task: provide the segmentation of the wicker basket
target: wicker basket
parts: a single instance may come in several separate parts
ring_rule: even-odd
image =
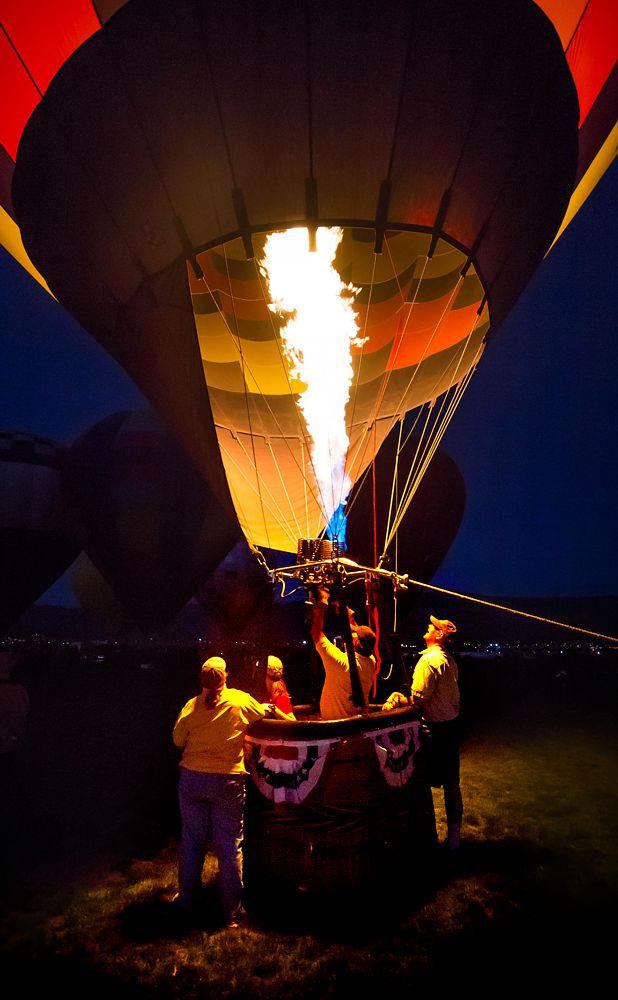
[[[386,714],[381,712],[338,721],[264,722],[254,725],[247,734],[248,761],[251,777],[248,783],[244,852],[247,894],[299,892],[305,893],[362,892],[379,888],[394,864],[407,866],[414,848],[436,844],[436,828],[431,789],[428,781],[425,754],[417,714],[408,708]]]

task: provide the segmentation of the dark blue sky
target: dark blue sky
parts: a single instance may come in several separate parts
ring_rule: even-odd
[[[618,405],[618,165],[616,161],[545,259],[497,336],[491,342],[442,443],[463,471],[469,498],[461,529],[434,583],[462,591],[509,595],[618,595]]]
[[[442,443],[458,464],[467,485],[467,507],[459,533],[433,584],[465,593],[510,596],[618,594],[618,474],[616,468],[618,349],[617,263],[618,259],[618,167],[615,162],[539,269],[499,334],[492,340]],[[115,362],[0,248],[0,314],[2,318],[0,350],[0,429],[31,431],[67,444],[107,414],[146,405],[142,395]],[[40,600],[73,603],[67,575]]]

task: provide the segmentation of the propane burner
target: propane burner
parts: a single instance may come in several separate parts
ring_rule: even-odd
[[[298,541],[295,577],[300,580],[306,585],[324,585],[332,580],[334,563],[338,558],[338,543],[325,538],[302,538]]]

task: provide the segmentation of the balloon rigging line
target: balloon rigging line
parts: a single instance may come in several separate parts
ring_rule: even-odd
[[[374,402],[369,420],[371,425],[376,423],[380,405],[384,396],[393,373],[393,365],[384,374]],[[412,301],[405,320],[403,330],[399,335],[395,334],[393,344],[400,338],[394,357],[395,359],[411,319],[412,310],[419,292],[429,258],[425,254],[425,259],[420,277],[419,277]],[[365,461],[365,455],[367,450],[368,440],[365,436],[363,445],[363,438],[359,439],[358,445],[350,463],[346,463],[353,468],[358,465],[362,466]],[[400,283],[396,265],[391,254],[389,239],[385,240],[392,275],[402,297],[402,309],[406,304],[404,294]],[[390,425],[384,437],[385,439],[394,425],[397,418],[389,417]],[[377,255],[374,254],[374,265],[370,297],[373,292],[373,282],[375,275],[375,264]],[[420,366],[425,355],[419,361]],[[362,447],[362,451],[359,458],[359,452]],[[367,308],[367,322],[369,311]]]
[[[387,549],[393,539],[397,542],[397,531],[433,455],[474,373],[483,349],[482,343],[477,350],[472,366],[459,383],[455,383],[456,393],[451,393],[451,400],[446,414],[444,428],[439,435],[429,457],[423,464],[421,469],[413,472],[422,440],[423,432],[417,446],[415,457],[411,460],[407,483],[396,505],[395,527],[390,531],[393,521],[393,498],[398,477],[399,457],[413,434],[426,406],[428,409],[427,420],[434,401],[429,401],[419,406],[412,426],[408,431],[402,445],[401,440],[404,424],[404,417],[399,418],[400,425],[399,440],[396,451],[395,467],[391,484],[391,496],[384,539],[384,547],[380,562],[385,558]],[[353,508],[371,466],[367,466],[359,480],[348,509],[348,514]],[[455,374],[458,370],[479,319],[478,314],[460,352],[460,357],[455,366]],[[406,494],[410,478],[414,474],[416,478],[411,496]],[[444,395],[444,400],[453,387],[454,379],[451,379],[451,385]]]
[[[453,386],[461,387],[459,394],[457,392],[453,393],[449,406],[454,411],[457,407],[463,394],[469,383],[472,376],[476,370],[479,358],[482,352],[482,346],[477,351],[471,366],[459,381],[457,381],[457,373],[462,362],[471,339],[480,317],[477,315],[467,336],[463,342],[459,358],[455,366],[454,374],[451,378],[451,384],[443,395],[443,402],[440,408],[440,413],[448,394],[452,390]],[[414,429],[413,426],[408,433],[402,447],[405,447]],[[447,419],[450,420],[453,412]]]
[[[261,494],[261,485],[257,467],[257,462],[251,415],[245,370],[244,354],[238,326],[238,319],[236,311],[236,304],[232,295],[232,300],[231,304],[232,308],[233,320],[239,347],[239,351],[241,360],[241,371],[243,379],[245,404],[250,438],[256,476],[256,480],[262,512],[263,525],[266,536],[268,539],[268,531]],[[231,282],[229,270],[229,263],[225,244],[223,250],[228,286],[231,293]]]
[[[353,494],[348,502],[346,506],[346,514],[348,514],[354,509],[360,492],[360,489],[370,473],[371,467],[371,460],[361,472],[355,481]],[[364,436],[372,432],[372,428],[367,428],[365,432],[361,435]]]
[[[423,446],[423,438],[427,431],[429,420],[433,413],[436,401],[432,400],[428,408],[426,424],[419,439],[415,455],[410,467],[406,483],[402,492],[404,508],[398,516],[399,523],[417,489],[424,474],[443,436],[454,411],[463,395],[463,391],[452,393],[454,383],[452,378],[450,387],[442,394],[440,405],[434,417],[431,429],[427,434],[427,441]],[[460,386],[465,382],[465,378],[457,385]],[[422,456],[419,461],[419,455],[424,448]],[[455,372],[460,368],[458,362]],[[465,346],[462,350],[462,357],[465,350]],[[449,402],[449,392],[452,396]],[[446,406],[446,413],[442,416]]]
[[[302,535],[301,528],[288,492],[286,484],[270,440],[268,440],[267,447],[270,453],[286,499],[297,529],[299,538]]]
[[[403,490],[402,494],[405,498],[408,483],[416,462],[423,438],[426,432],[428,423],[430,419],[434,401],[430,401],[422,406],[427,407],[425,423],[418,440],[415,454],[411,461],[406,483]],[[392,504],[386,523],[382,554],[377,564],[380,565],[392,538],[393,533],[398,529],[392,527]],[[394,517],[394,523],[398,526],[408,505],[401,511],[402,500],[399,495]],[[393,476],[393,489],[396,485],[395,476],[398,475],[400,451],[398,450],[395,465],[395,470]],[[401,439],[401,427],[400,429],[400,441]],[[409,435],[405,440],[409,440]]]
[[[308,495],[306,485],[303,487],[303,496],[305,508],[305,520],[307,535],[307,537],[311,537],[309,533],[309,520]],[[303,472],[305,467],[305,443],[302,437],[300,440],[301,450],[301,459]],[[305,483],[305,477],[303,473],[302,482]]]
[[[369,317],[375,282],[375,275],[377,263],[377,256],[374,252],[372,263],[372,271],[369,286],[369,291],[365,314],[363,329],[363,343],[358,356],[358,360],[354,385],[351,395],[351,409],[349,422],[350,432],[353,426],[361,371],[365,350],[365,345],[368,338],[367,330],[369,322]],[[346,453],[345,469],[349,468],[348,457]]]
[[[350,501],[347,509],[348,513],[354,508],[360,492],[360,489],[365,481],[371,469],[371,462],[364,469],[356,481],[354,494]],[[415,407],[416,414],[408,436],[413,433],[415,427],[419,420],[424,408],[428,404],[422,403]],[[402,415],[400,414],[393,420],[393,425],[398,422],[402,424],[407,414]],[[379,419],[386,421],[391,421],[390,417],[387,416]],[[386,433],[384,437],[388,436],[392,427]],[[368,429],[366,434],[370,433],[370,429]],[[362,446],[359,444],[356,450]],[[355,456],[354,462],[357,461]]]
[[[369,285],[369,292],[365,314],[364,332],[366,333],[375,283],[375,275],[378,255],[374,253],[373,258],[371,279]],[[370,428],[375,426],[380,402],[390,375],[390,371],[386,371],[382,377],[383,390],[378,389],[378,393],[372,407],[372,412],[369,418]],[[363,435],[360,436],[355,454],[349,462],[346,454],[346,468],[357,466],[358,448],[363,448],[362,454],[358,464],[363,465],[369,437],[364,436],[364,447],[363,443]],[[357,370],[356,381],[354,389],[352,410],[349,424],[351,429],[354,422],[354,417],[364,350],[363,344]],[[389,260],[393,277],[401,293],[401,289],[392,258],[389,251]],[[375,447],[372,454],[375,458]],[[385,241],[388,248],[388,240]]]
[[[397,334],[394,339],[395,348],[390,371],[391,373],[404,340],[408,326],[411,321],[413,310],[416,304],[429,262],[429,255],[425,253],[421,272],[420,276],[416,279],[416,286],[412,298],[409,302],[409,308],[404,322],[404,326],[397,340]],[[387,240],[387,251],[394,277],[402,297],[402,311],[407,307],[408,301],[404,294],[399,280],[399,276],[396,272],[396,266],[392,256],[390,245]],[[414,273],[416,269],[416,263],[412,273],[410,284],[414,282],[415,278]]]
[[[408,395],[422,363],[433,342],[439,328],[450,308],[456,293],[457,293],[463,280],[461,275],[452,290],[442,312],[437,321],[432,332],[431,336],[425,346],[422,356],[405,388],[395,409],[397,413],[403,408],[405,399]]]
[[[264,499],[264,495],[257,490],[253,478],[249,478],[224,443],[220,439],[220,449],[227,457],[229,461],[237,470],[239,474],[246,484],[248,489],[259,499],[263,511],[267,510],[279,526],[296,546],[296,541],[293,537],[284,515],[276,499],[270,491],[267,481],[263,479],[263,484],[273,502],[273,506]],[[241,439],[241,435],[236,435],[236,439],[246,458],[251,462],[250,456]],[[244,515],[244,507],[239,497],[236,502],[239,510],[243,512],[243,518],[247,524],[249,519]],[[265,524],[266,534],[268,538],[268,531]],[[222,429],[227,431],[227,427]]]
[[[254,376],[251,367],[245,359],[242,351],[240,335],[231,328],[226,314],[214,295],[214,291],[228,295],[233,304],[234,296],[231,290],[231,281],[229,292],[210,285],[204,275],[202,280],[207,290],[212,297],[241,359],[244,371],[248,372],[257,389],[259,395],[264,402],[277,428],[280,432],[282,440],[293,462],[297,468],[305,485],[305,491],[309,491],[317,505],[320,506],[320,499],[307,479],[304,467],[300,466],[278,420],[277,416],[274,412],[267,397],[260,388],[258,379]],[[249,413],[249,403],[247,382],[243,374],[245,402]],[[290,386],[287,368],[280,353],[281,360],[288,382],[288,386]],[[298,414],[301,436],[306,436],[306,432]],[[260,286],[265,303],[267,303],[260,278]],[[253,466],[258,476],[260,475],[255,460]],[[271,316],[271,322],[274,332],[274,325]],[[249,423],[251,427],[250,415],[248,415]],[[283,522],[278,522],[283,528]],[[275,340],[279,343],[276,335]],[[255,301],[249,299],[245,301]]]
[[[438,592],[500,610],[552,625],[580,632],[598,638],[618,642],[618,637],[609,635],[586,629],[538,615],[526,612],[483,599],[477,598],[433,585],[408,578],[407,583],[416,586]]]
[[[295,546],[296,542],[284,511],[270,487],[269,481],[257,470],[257,475],[265,489],[258,491],[252,481],[242,470],[230,454],[230,459],[245,480],[248,487],[258,499],[262,510],[262,516],[266,510]],[[250,460],[247,450],[243,444],[238,441],[246,458]],[[265,523],[266,534],[268,538],[268,531]]]
[[[376,445],[375,443],[377,432],[374,422],[373,429],[374,440],[373,453],[373,458],[371,462],[371,476],[372,504],[373,516],[372,520],[373,536],[373,562],[376,563],[377,559],[377,512],[376,489]]]
[[[444,308],[435,325],[430,338],[426,343],[422,354],[407,385],[402,394],[398,405],[395,409],[395,413],[400,412],[403,407],[405,399],[408,395],[428,351],[445,316],[449,310],[454,298],[464,279],[460,271],[459,278],[453,287]],[[395,360],[403,342],[407,328],[411,320],[413,305],[414,307],[429,259],[426,255],[422,272],[417,284],[414,295],[403,329],[396,339],[397,346],[394,356]],[[400,285],[390,250],[387,244],[390,259],[394,276],[401,291]],[[386,390],[387,380],[383,384],[383,391],[379,394],[376,404],[376,411]],[[437,377],[436,389],[441,377]],[[478,321],[475,319],[474,327]]]
[[[235,490],[230,482],[230,491],[239,521],[244,532],[248,539],[250,545],[255,546],[252,527],[249,518],[245,513],[245,509],[239,495]],[[220,441],[220,449],[222,454],[226,456],[231,465],[235,467],[240,476],[245,482],[250,492],[256,493],[254,483],[248,479],[245,473],[240,467],[233,457],[226,449],[224,445]],[[266,528],[266,535],[268,540],[268,531]]]
[[[238,189],[238,186],[230,144],[224,120],[220,96],[209,50],[208,43],[209,34],[206,23],[207,16],[203,5],[198,4],[197,19],[201,48],[205,56],[205,63],[218,119],[229,169],[234,189]]]
[[[470,380],[471,375],[476,369],[482,348],[477,350],[471,366],[458,382],[457,379],[457,373],[465,355],[471,339],[480,317],[477,315],[467,336],[462,343],[459,359],[456,363],[450,386],[443,395],[444,400],[454,385],[462,385],[461,396]],[[413,426],[408,433],[403,445],[404,448],[413,431]],[[437,390],[440,379],[438,378],[433,389]],[[456,408],[459,403],[459,397],[454,404]]]
[[[433,427],[430,435],[431,440],[419,467],[417,468],[412,486],[410,488],[410,479],[412,475],[412,465],[410,470],[406,484],[404,488],[395,519],[384,546],[384,555],[396,534],[425,473],[464,394],[476,369],[476,365],[469,370],[461,381],[446,391],[441,410],[444,406],[448,393],[455,388],[443,419],[437,430]],[[442,414],[438,413],[438,421]]]
[[[399,426],[398,440],[395,454],[395,458],[392,481],[388,515],[387,516],[384,540],[382,547],[384,553],[386,550],[386,538],[388,535],[388,529],[391,523],[393,514],[393,507],[395,504],[395,511],[399,507],[399,461],[401,454],[401,441],[403,433],[403,419],[401,419]],[[397,563],[395,559],[395,569],[397,572]],[[376,565],[380,564],[376,559]]]
[[[389,546],[396,537],[401,523],[434,456],[449,424],[474,373],[475,368],[471,368],[466,374],[461,382],[455,385],[455,393],[451,392],[453,385],[444,396],[437,420],[439,420],[449,392],[452,396],[440,425],[434,424],[429,433],[422,458],[415,467],[421,446],[421,439],[418,444],[415,456],[411,463],[407,479],[398,505],[396,514],[385,535],[384,551],[377,565],[381,565]],[[409,439],[409,434],[403,446],[403,448]]]
[[[414,466],[414,462],[418,456],[421,447],[423,435],[426,431],[433,403],[428,407],[425,425],[417,449],[415,458],[411,464],[407,482],[403,492],[403,498],[398,501],[397,512],[395,516],[395,528],[391,527],[392,507],[392,500],[393,492],[391,488],[391,503],[385,529],[385,539],[383,549],[383,557],[386,553],[386,551],[392,540],[393,535],[397,530],[407,510],[417,488],[421,478],[425,471],[444,433],[448,422],[444,426],[442,429],[437,421],[434,423],[435,443],[428,460],[421,464],[421,470],[415,481],[410,495],[406,494]],[[458,280],[453,288],[446,304],[438,320],[430,338],[426,345],[421,359],[400,400],[400,407],[410,390],[413,382],[418,372],[420,366],[436,334],[438,329],[449,309],[454,297],[462,282],[463,278],[460,273]],[[399,337],[395,359],[402,344],[406,329],[411,318],[412,308],[416,300],[424,273],[429,259],[426,256],[422,273],[415,290],[414,298],[405,323],[404,328]],[[477,314],[471,331],[469,332],[461,352],[460,359],[456,365],[454,374],[455,376],[465,352],[465,348],[469,341],[473,331],[478,321],[478,314]],[[438,415],[438,420],[446,398],[445,394],[441,405],[441,409]],[[454,376],[451,376],[451,384],[447,392],[452,388]],[[415,421],[414,426],[419,418],[422,407],[422,405]],[[379,398],[383,398],[382,397],[387,385],[384,385],[383,392]],[[393,265],[392,270],[395,271],[394,264],[390,256],[391,262]],[[396,473],[394,473],[393,482],[394,483]],[[398,280],[396,274],[394,279]],[[379,399],[376,405],[379,405]]]
[[[22,69],[24,70],[38,94],[40,99],[44,98],[44,93],[41,89],[30,71],[21,53],[20,53],[9,32],[4,24],[0,22],[0,27],[11,47],[15,56],[21,65]],[[14,153],[11,158],[14,162]]]
[[[304,480],[306,481],[304,467],[300,466],[276,415],[271,406],[269,400],[260,387],[258,378],[253,374],[251,366],[244,360],[244,368],[250,375],[257,389],[257,393],[264,402],[278,430],[291,458]],[[240,345],[240,336],[234,333],[229,324],[225,313],[215,298],[214,300],[221,317],[240,356],[242,357],[242,349]],[[278,339],[270,311],[269,316],[274,335],[274,339],[278,346],[281,361],[291,395],[293,395],[289,379],[289,374],[281,353]],[[303,425],[296,407],[301,437],[306,437],[306,429]],[[230,283],[230,291],[226,292],[221,289],[214,289],[222,293],[228,295],[231,301],[241,297],[233,295]],[[209,286],[204,275],[203,282],[212,296],[212,286]],[[248,406],[248,392],[246,380],[244,380],[246,402]],[[317,504],[321,502],[312,489],[311,491],[313,498]],[[254,302],[254,299],[245,299],[242,301]],[[265,304],[267,305],[267,301],[261,288]]]
[[[429,260],[426,253],[420,277],[418,279],[414,294],[405,318],[402,332],[394,334],[392,349],[388,363],[389,367],[385,373],[373,406],[372,421],[375,422],[381,403],[386,393],[390,380],[393,376],[395,362],[402,345],[412,318],[412,314],[421,286]],[[407,304],[397,271],[397,268],[391,253],[390,243],[387,239],[385,242],[392,274],[402,298],[401,311],[405,309]],[[425,350],[420,360],[419,365],[424,359],[425,354],[429,347],[430,341]],[[389,430],[394,426],[394,420]],[[395,413],[399,412],[395,408]]]

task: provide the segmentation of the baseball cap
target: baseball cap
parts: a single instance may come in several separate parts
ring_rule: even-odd
[[[202,666],[200,679],[202,688],[211,690],[215,690],[224,685],[226,677],[226,664],[224,659],[218,656],[214,656],[207,659]]]
[[[457,631],[456,626],[449,620],[442,620],[438,619],[432,615],[430,615],[430,621],[434,626],[445,634],[454,633]]]
[[[358,626],[353,629],[356,633],[359,642],[361,655],[369,656],[374,652],[376,640],[375,632],[367,626]]]
[[[267,661],[267,671],[270,670],[277,674],[281,674],[283,670],[283,666],[282,662],[280,658],[274,655],[270,654]]]

